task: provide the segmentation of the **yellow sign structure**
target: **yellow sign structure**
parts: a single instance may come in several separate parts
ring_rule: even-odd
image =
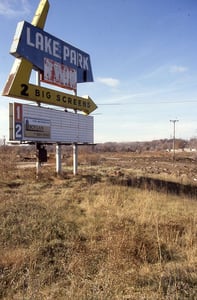
[[[47,88],[41,86],[35,85],[29,83],[31,72],[33,68],[33,64],[23,58],[16,58],[7,82],[3,91],[3,95],[6,96],[22,99],[31,101],[35,101],[39,103],[44,103],[71,109],[83,111],[84,113],[89,114],[97,108],[96,104],[92,100],[90,97],[81,97]],[[48,0],[41,0],[31,24],[43,30],[49,9],[49,4]]]

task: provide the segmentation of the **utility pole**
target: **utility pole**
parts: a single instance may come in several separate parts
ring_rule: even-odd
[[[6,138],[7,137],[3,136],[3,145],[5,149],[6,142]]]
[[[176,119],[172,120],[169,121],[173,123],[173,160],[175,160],[175,126],[176,122],[180,121]]]

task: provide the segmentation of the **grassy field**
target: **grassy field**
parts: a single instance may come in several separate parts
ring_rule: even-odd
[[[79,174],[74,177],[69,166],[64,167],[62,176],[56,176],[53,165],[44,166],[41,171],[40,178],[36,179],[35,168],[25,167],[19,169],[15,153],[5,150],[0,153],[1,176],[0,185],[0,299],[9,300],[63,300],[67,299],[71,300],[134,299],[139,300],[186,299],[193,300],[197,299],[197,204],[196,199],[185,195],[178,196],[165,192],[161,193],[152,189],[141,189],[117,184],[110,178],[123,176],[125,167],[122,163],[120,170],[120,158],[108,160],[103,153],[102,158],[95,153],[80,157],[83,164],[79,169]],[[128,169],[127,163],[127,176],[134,171]],[[100,163],[105,160],[105,165]]]

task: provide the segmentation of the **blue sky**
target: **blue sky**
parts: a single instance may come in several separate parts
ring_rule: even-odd
[[[176,137],[188,139],[197,136],[197,0],[71,0],[49,0],[50,8],[44,30],[66,42],[90,54],[94,79],[93,83],[78,84],[78,95],[83,96],[88,94],[98,106],[97,110],[93,112],[95,125],[95,142],[108,142],[147,141],[156,139],[171,138],[173,134],[173,125],[169,119],[178,119],[176,126]],[[17,23],[24,20],[30,23],[40,0],[0,0],[0,26],[1,30],[0,41],[1,48],[0,55],[0,87],[2,91],[15,59],[9,53]],[[0,95],[0,139],[4,136],[8,137],[8,105],[15,100]]]

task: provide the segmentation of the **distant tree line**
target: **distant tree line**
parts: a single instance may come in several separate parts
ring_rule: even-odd
[[[156,151],[168,151],[172,150],[173,146],[173,139],[160,139],[158,140],[147,141],[139,142],[112,142],[98,143],[92,146],[91,145],[85,146],[79,146],[80,151],[88,153],[93,151],[96,152],[133,152]],[[183,150],[183,151],[197,149],[197,138],[191,138],[190,140],[176,139],[175,144],[175,148]],[[35,145],[23,146],[22,145],[9,147],[2,138],[0,141],[0,147],[6,149],[10,148],[17,153],[24,153],[29,154],[35,151]],[[72,153],[72,145],[68,146],[63,146],[62,148],[63,152]],[[47,145],[47,150],[50,154],[55,152],[55,145]]]
[[[147,141],[141,142],[112,142],[100,143],[95,146],[95,151],[110,152],[117,152],[121,151],[126,152],[132,152],[153,151],[169,151],[172,149],[173,145],[173,139],[160,139],[158,140]],[[197,151],[197,138],[193,138],[189,140],[177,139],[176,138],[175,144],[175,148],[178,149],[182,149],[183,151],[187,149],[196,149]]]

